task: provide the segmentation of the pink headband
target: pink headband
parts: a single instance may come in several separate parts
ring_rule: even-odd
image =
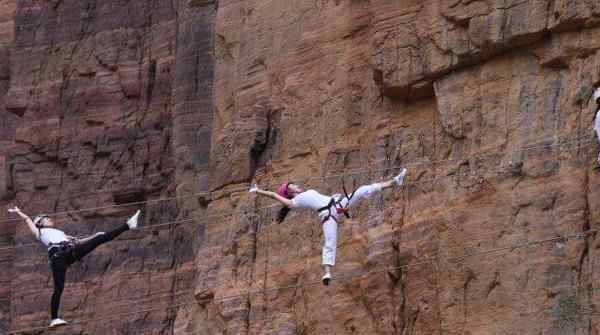
[[[281,184],[280,187],[279,186],[277,193],[283,197],[289,199],[293,198],[288,194],[288,187],[291,182],[288,182]]]

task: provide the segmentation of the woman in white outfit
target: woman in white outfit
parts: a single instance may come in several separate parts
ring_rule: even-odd
[[[285,206],[279,213],[278,221],[281,222],[285,217],[290,209],[299,208],[305,208],[313,210],[317,212],[323,226],[323,230],[325,239],[322,252],[322,262],[325,273],[322,279],[324,285],[329,285],[331,278],[331,268],[335,265],[335,261],[337,240],[337,225],[343,214],[348,217],[348,209],[359,203],[360,201],[395,185],[399,186],[403,184],[404,179],[407,173],[407,169],[403,169],[400,174],[388,181],[362,186],[357,189],[351,194],[342,195],[338,194],[331,196],[324,195],[315,190],[311,189],[306,191],[294,183],[288,182],[281,185],[276,193],[260,189],[256,186],[252,187],[249,192],[267,196],[280,202]]]
[[[593,95],[593,97],[597,105],[597,108],[595,116],[594,129],[596,133],[598,141],[600,142],[600,87],[598,88],[597,88]],[[597,160],[600,165],[600,152],[597,159]]]

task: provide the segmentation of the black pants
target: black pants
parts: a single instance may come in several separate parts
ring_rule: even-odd
[[[53,275],[54,287],[51,303],[51,315],[52,319],[58,318],[58,311],[60,303],[60,299],[64,288],[67,269],[72,264],[80,260],[96,248],[102,244],[110,241],[129,229],[128,224],[124,224],[116,229],[107,233],[97,236],[90,240],[83,243],[80,243],[71,248],[63,249],[57,247],[53,248],[49,251],[49,256]]]

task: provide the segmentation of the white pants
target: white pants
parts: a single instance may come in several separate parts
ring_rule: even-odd
[[[331,217],[323,223],[324,240],[325,239],[322,252],[322,264],[331,266],[335,265],[336,250],[337,244],[337,224],[336,220],[340,220],[341,216],[337,214],[337,213],[333,207],[331,210],[331,215],[335,217],[335,219]],[[366,199],[377,193],[379,193],[382,189],[379,183],[359,187],[354,194],[349,203],[347,198],[344,197],[340,203],[345,207],[350,208],[358,204],[361,200]],[[327,211],[324,211],[319,214],[321,220],[328,215]],[[335,198],[340,195],[334,195]]]
[[[593,127],[596,133],[598,142],[600,143],[600,109],[598,109],[597,114],[596,112],[594,127]],[[599,164],[600,162],[600,154],[599,152],[598,159]]]

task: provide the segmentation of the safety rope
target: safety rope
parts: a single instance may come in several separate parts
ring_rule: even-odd
[[[68,172],[67,174],[72,173],[72,177],[91,176],[97,176],[115,178],[122,176],[121,174],[117,175],[106,175],[106,173],[92,172],[77,173],[75,174],[72,172]],[[244,130],[236,130],[234,134],[236,135],[243,134],[256,133],[260,130],[256,129],[248,129]],[[542,141],[545,139],[554,139],[557,137],[554,135],[546,136],[545,134],[534,139],[533,141]],[[142,177],[148,178],[149,177],[163,175],[163,172],[156,172]],[[535,129],[540,128],[537,126],[530,126],[532,127],[517,128],[521,131],[526,131],[531,129]],[[50,176],[46,176],[42,179],[45,181],[57,179],[62,178],[59,176],[54,177]],[[103,115],[101,114],[111,115],[112,112],[108,112],[106,113],[102,113],[92,114],[89,116],[79,116],[82,118],[93,116]],[[101,194],[105,192],[104,189],[103,191],[86,193],[87,194]],[[46,195],[61,194],[59,193],[44,193]],[[29,191],[34,191],[32,190],[26,190]],[[515,125],[519,125],[518,123]]]
[[[472,159],[498,155],[502,153],[506,155],[519,152],[525,152],[533,150],[555,147],[562,145],[574,144],[579,145],[574,149],[581,149],[594,143],[589,136],[586,136],[573,139],[569,141],[542,145],[532,145],[516,150],[501,152],[495,152],[467,157],[443,159],[442,160],[415,162],[409,162],[401,166],[396,166],[379,169],[371,169],[367,168],[361,169],[354,169],[347,172],[336,174],[331,174],[321,177],[309,177],[301,179],[302,181],[321,180],[338,177],[361,174],[367,172],[384,172],[401,168],[429,164],[436,164],[465,161]],[[214,191],[210,192],[199,192],[185,195],[156,199],[119,204],[110,205],[55,212],[47,215],[54,216],[70,214],[114,208],[137,206],[147,204],[198,197],[206,197],[216,193],[220,193],[222,191]],[[227,194],[243,191],[247,191],[248,187],[244,187],[234,188],[227,190]],[[11,222],[21,220],[17,218],[5,220],[1,222]],[[264,185],[263,187],[276,186],[277,183]],[[587,141],[580,141],[585,138]]]
[[[534,246],[538,246],[550,242],[568,242],[585,238],[587,236],[597,233],[597,229],[562,236],[557,236],[536,240],[518,243],[508,246],[495,248],[466,254],[462,256],[448,259],[448,263],[462,263],[469,258],[478,257],[500,252],[511,252],[518,249]],[[367,277],[376,274],[405,269],[431,263],[437,261],[440,257],[428,257],[413,263],[398,266],[388,267],[347,275],[341,275],[331,280],[333,281],[346,281],[352,279]],[[221,302],[229,300],[243,298],[255,294],[265,294],[266,292],[322,285],[322,282],[320,280],[303,283],[250,290],[240,294],[230,295],[212,299],[213,302]],[[99,321],[106,321],[121,318],[125,316],[138,314],[156,310],[175,309],[180,307],[193,305],[196,302],[176,304],[171,306],[146,309],[125,313],[120,313],[110,314],[106,316],[90,319],[84,319],[70,323],[70,325],[74,325]],[[14,330],[7,334],[15,334],[46,329],[50,327],[42,326],[33,328]]]
[[[143,201],[132,203],[91,208],[87,208],[71,211],[58,212],[49,215],[59,215],[81,211],[90,211],[99,209],[103,209],[128,205],[129,206],[154,202],[160,202],[168,199],[155,199],[153,200]],[[473,175],[468,171],[465,172],[453,174],[445,176],[439,176],[415,182],[403,184],[406,186],[435,182],[441,180]],[[186,218],[178,220],[152,225],[138,227],[136,230],[149,229],[183,223],[190,223],[198,220],[191,218]],[[203,215],[202,220],[211,219],[235,215],[241,213],[237,211],[228,211],[224,214]],[[29,243],[21,245],[4,247],[0,248],[0,251],[29,246],[36,245],[39,243]],[[208,192],[203,192],[194,194],[170,198],[168,200],[193,197],[199,194],[208,194]],[[258,208],[255,210],[263,210],[276,208],[281,205],[276,204]],[[393,169],[397,169],[399,167],[392,167],[394,168],[389,168],[374,170],[363,169],[363,171],[381,171]],[[229,192],[247,191],[247,187],[243,187],[233,190]],[[591,144],[590,142],[584,145],[575,147],[574,149],[580,149]],[[503,171],[503,168],[499,168],[495,171]],[[493,171],[493,169],[489,169],[488,171]],[[354,174],[357,174],[356,169]]]
[[[140,227],[140,229],[145,228],[150,228],[158,226],[162,226],[169,225],[181,222],[190,221],[195,221],[192,219],[186,219],[154,225],[144,227]],[[437,179],[451,178],[455,178],[457,175],[449,175],[451,176],[438,177],[424,182],[428,182]],[[547,147],[568,144],[565,142],[563,143],[556,143],[547,145],[543,145],[539,147]],[[532,150],[535,148],[530,147],[519,151]],[[382,171],[391,169],[393,168],[388,168],[384,169],[378,169],[378,171]],[[576,149],[580,149],[587,145],[582,145]],[[373,171],[373,169],[361,169],[367,171]],[[154,201],[163,201],[166,199],[157,199]],[[353,173],[357,173],[359,171],[354,169]],[[264,208],[271,208],[276,206],[268,206]],[[229,214],[225,214],[222,216],[230,215],[234,215],[231,213]],[[461,160],[466,160],[466,158],[461,158]],[[254,292],[249,292],[246,294],[251,294]],[[260,293],[265,290],[259,290]],[[224,297],[228,299],[233,297]],[[143,203],[151,202],[152,201],[147,201]],[[239,190],[246,190],[246,188],[242,188],[244,189]],[[328,177],[322,177],[323,179]],[[423,181],[417,182],[422,183]],[[404,166],[408,166],[408,164]],[[330,177],[332,176],[327,176]],[[409,185],[411,184],[406,184]]]

